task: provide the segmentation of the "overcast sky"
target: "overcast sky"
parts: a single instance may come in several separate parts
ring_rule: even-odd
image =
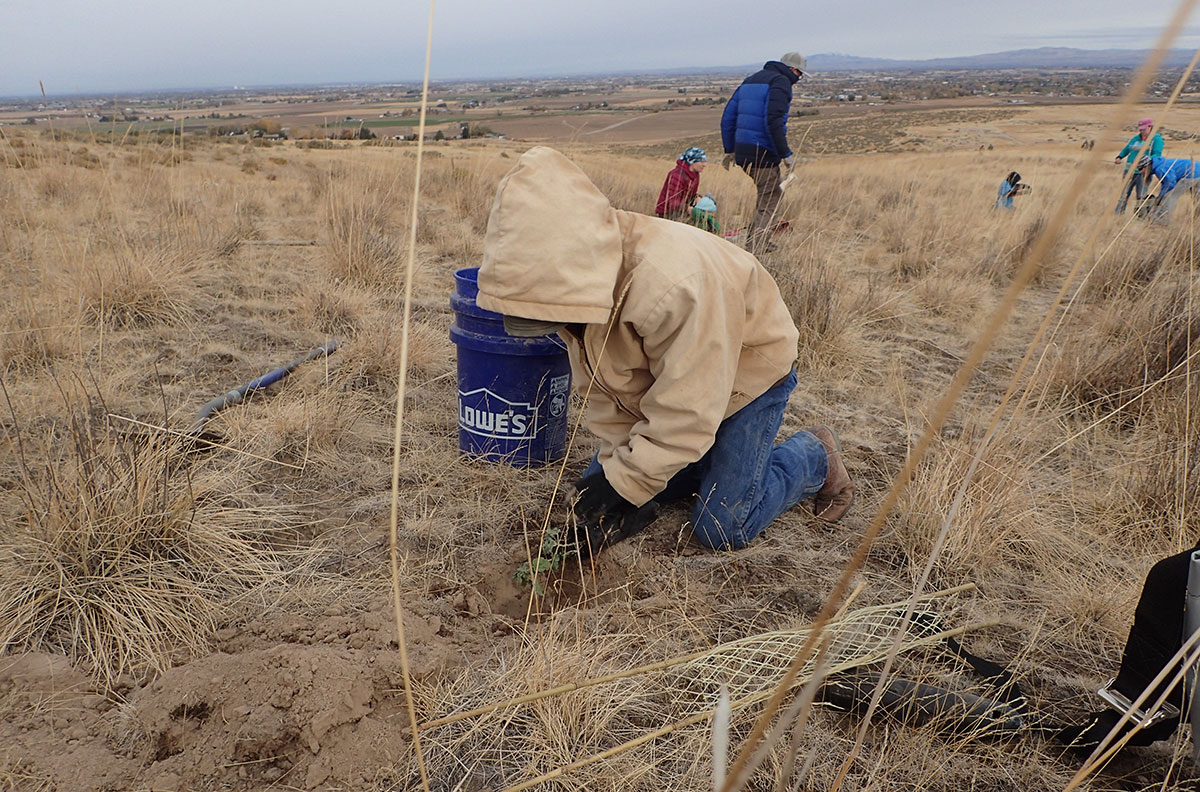
[[[1174,0],[894,0],[686,0],[440,0],[436,9],[432,74],[433,80],[588,73],[675,67],[756,64],[791,50],[900,58],[955,56],[1029,47],[1054,46],[1139,48],[1151,45],[1176,6]],[[51,94],[244,85],[404,81],[418,79],[422,71],[428,6],[424,0],[333,2],[329,0],[201,0],[0,0],[0,95],[37,94],[39,78]],[[1200,30],[1191,26],[1176,46],[1200,47]]]

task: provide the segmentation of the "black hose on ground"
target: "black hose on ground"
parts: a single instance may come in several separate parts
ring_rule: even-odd
[[[957,734],[969,733],[981,736],[1011,736],[1025,728],[1025,720],[1021,712],[1008,704],[969,693],[951,691],[930,685],[892,677],[884,687],[878,706],[883,712],[903,723],[914,725],[932,725]],[[880,673],[856,671],[832,676],[822,686],[818,695],[821,700],[841,710],[862,714],[866,712],[873,694],[880,681]]]
[[[188,433],[195,435],[200,435],[207,421],[224,408],[241,403],[248,394],[267,387],[281,380],[301,365],[312,360],[330,355],[339,348],[341,341],[334,339],[283,366],[276,368],[245,384],[209,401],[199,411]]]

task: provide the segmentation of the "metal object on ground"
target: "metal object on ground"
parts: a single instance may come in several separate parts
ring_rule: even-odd
[[[320,357],[325,357],[337,350],[341,342],[334,339],[285,365],[272,370],[245,384],[209,401],[199,411],[194,422],[188,431],[191,434],[200,434],[209,419],[224,408],[241,403],[248,394],[265,388],[281,380],[304,363]]]
[[[1138,724],[1143,728],[1148,727],[1169,718],[1178,718],[1180,713],[1178,709],[1172,705],[1164,702],[1153,714],[1147,714],[1143,708],[1134,708],[1131,700],[1113,687],[1116,681],[1115,677],[1110,679],[1106,685],[1097,691],[1097,695],[1114,711],[1122,715],[1129,714],[1131,722]]]
[[[956,692],[930,685],[893,677],[887,680],[879,701],[879,709],[903,722],[916,725],[935,725],[959,734],[968,733],[979,736],[1005,736],[1020,732],[1026,725],[1021,713],[1008,704],[966,692]],[[876,688],[880,683],[880,674],[876,672],[857,671],[831,676],[818,692],[820,699],[842,710],[861,714],[866,711]]]

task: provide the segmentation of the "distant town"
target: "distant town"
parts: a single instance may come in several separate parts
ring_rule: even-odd
[[[415,83],[274,87],[43,97],[0,100],[0,126],[87,131],[91,134],[162,134],[309,140],[413,140],[419,120],[421,88]],[[642,116],[722,105],[744,74],[728,72],[488,81],[439,82],[431,85],[425,132],[433,140],[481,137],[535,137],[549,117],[557,124],[576,124],[580,134],[593,135]],[[1058,70],[1032,69],[896,70],[817,72],[797,85],[793,113],[800,117],[854,104],[903,107],[936,100],[971,107],[1058,103],[1112,103],[1128,86],[1132,74],[1128,68],[1074,68]],[[1183,69],[1163,71],[1147,90],[1146,100],[1167,99]],[[1200,101],[1200,79],[1193,76],[1178,101]]]

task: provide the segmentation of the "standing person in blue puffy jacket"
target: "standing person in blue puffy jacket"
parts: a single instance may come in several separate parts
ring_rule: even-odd
[[[1147,160],[1143,158],[1137,166],[1145,178],[1152,175],[1161,181],[1161,186],[1152,218],[1155,223],[1165,225],[1169,223],[1171,212],[1183,192],[1195,192],[1200,181],[1197,177],[1198,163],[1188,159],[1170,159],[1159,156]]]
[[[805,74],[806,60],[800,53],[788,52],[777,61],[768,61],[761,70],[747,77],[736,90],[724,109],[721,124],[722,139],[725,155],[722,165],[727,168],[732,161],[745,170],[755,182],[756,192],[755,214],[748,231],[747,246],[752,252],[768,252],[772,248],[768,241],[782,192],[780,188],[780,162],[792,167],[794,161],[787,139],[787,122],[792,96],[792,86]]]

